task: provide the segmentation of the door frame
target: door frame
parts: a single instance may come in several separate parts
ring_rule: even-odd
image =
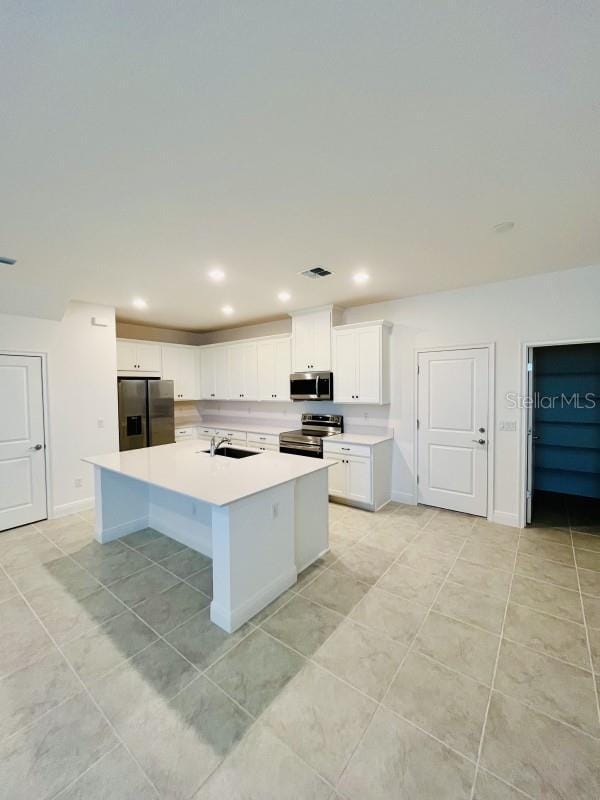
[[[417,427],[419,391],[419,380],[418,367],[420,354],[455,350],[488,349],[488,410],[487,465],[487,513],[485,518],[490,521],[494,521],[494,468],[495,460],[494,456],[495,436],[495,355],[496,343],[492,341],[484,343],[418,347],[414,349],[414,365],[413,424],[413,496],[416,504],[418,504],[418,458],[419,432]]]
[[[0,355],[30,357],[39,357],[41,361],[42,399],[44,438],[45,484],[46,514],[47,519],[52,518],[51,510],[53,509],[52,474],[51,469],[50,450],[51,446],[50,439],[49,413],[48,400],[48,370],[47,365],[48,353],[40,351],[14,350],[6,348],[0,348]]]
[[[519,447],[518,481],[518,526],[522,528],[526,527],[527,509],[528,430],[528,408],[520,408],[519,422],[520,426]],[[528,373],[527,369],[529,349],[554,346],[585,344],[595,344],[600,343],[600,337],[590,337],[586,338],[570,338],[559,340],[540,340],[521,342],[521,360],[520,397],[526,397],[528,384]]]

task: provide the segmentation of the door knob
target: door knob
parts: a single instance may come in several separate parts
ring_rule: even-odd
[[[37,444],[35,445],[30,447],[29,449],[33,451],[38,451],[42,449],[42,444]]]
[[[486,441],[487,440],[483,439],[474,440],[476,439],[472,440],[472,441],[481,445],[482,445],[486,443]]]

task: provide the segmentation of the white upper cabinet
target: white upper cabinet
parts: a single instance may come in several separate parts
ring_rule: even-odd
[[[201,388],[200,395],[202,399],[214,399],[217,397],[216,390],[216,364],[217,348],[206,347],[201,349],[200,354],[200,384]]]
[[[331,346],[331,331],[332,325],[338,312],[334,307],[330,306],[324,308],[294,313],[292,317],[292,366],[294,373],[308,370],[321,371],[330,371],[332,367]]]
[[[228,351],[228,347],[219,347],[215,349],[215,390],[216,398],[221,399],[228,399],[231,395],[229,385],[229,372]]]
[[[289,401],[290,397],[290,384],[289,377],[291,370],[291,343],[289,337],[279,339],[258,341],[257,346],[258,374],[258,400]]]
[[[197,358],[196,349],[192,347],[173,345],[162,345],[162,360],[163,364],[162,373],[163,379],[174,380],[174,400],[194,400],[199,398],[197,367]]]
[[[132,340],[117,340],[117,370],[125,372],[144,372],[161,373],[161,346],[159,343],[145,342],[140,342]]]
[[[233,400],[258,400],[257,353],[257,342],[242,342],[227,347],[228,355],[229,385],[229,398]]]
[[[334,389],[334,401],[342,403],[358,403],[381,404],[389,403],[389,340],[391,324],[382,322],[364,323],[340,326],[333,329]]]

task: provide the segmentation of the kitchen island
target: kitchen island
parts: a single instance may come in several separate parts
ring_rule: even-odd
[[[210,456],[203,441],[193,440],[88,458],[95,470],[96,538],[101,543],[109,542],[149,526],[213,560],[213,598],[210,610],[211,620],[228,632],[233,632],[297,581],[297,574],[328,550],[328,468],[333,461],[269,452],[252,452],[248,457],[231,458],[220,455]]]

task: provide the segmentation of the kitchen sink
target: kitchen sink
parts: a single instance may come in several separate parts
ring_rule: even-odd
[[[218,448],[215,452],[215,455],[230,458],[239,459],[251,456],[257,455],[260,453],[228,446]],[[210,453],[210,450],[204,450],[203,453]]]

